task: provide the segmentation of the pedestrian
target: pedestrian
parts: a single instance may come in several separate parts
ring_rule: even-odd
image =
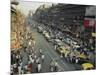
[[[39,50],[40,56],[42,53],[42,49]]]
[[[31,55],[31,62],[34,63],[34,61],[35,61],[33,57]]]
[[[68,53],[66,60],[67,58],[67,62],[70,62],[70,57]]]
[[[14,52],[12,56],[13,59],[11,60],[13,60],[13,64],[16,63],[16,56]]]
[[[11,75],[13,75],[14,74],[13,65],[11,65]]]
[[[50,66],[50,70],[52,73],[54,69],[53,66]]]
[[[24,71],[22,67],[21,72],[21,74],[24,74]]]
[[[57,45],[54,46],[55,50],[57,49]]]
[[[17,75],[18,71],[17,63],[16,62],[13,66],[13,70],[15,74],[16,73]]]
[[[24,71],[25,73],[28,69],[28,66],[26,64],[24,67]]]
[[[17,53],[16,58],[17,63],[18,63],[20,59],[20,55],[18,54]]]
[[[34,57],[35,62],[36,62],[37,56],[35,54]]]
[[[36,60],[36,64],[38,64],[40,60],[39,56]]]
[[[42,61],[44,62],[45,55],[43,53],[41,56]]]
[[[28,63],[28,70],[31,74],[32,72],[32,64],[30,60]]]
[[[35,54],[34,53],[33,51],[31,54],[32,58],[33,58]]]
[[[53,72],[54,70],[54,60],[51,60],[50,65],[50,71]]]
[[[13,59],[14,61],[13,56],[13,52],[11,52],[11,64],[12,66],[14,62]]]
[[[76,57],[74,55],[72,58],[72,63],[75,63],[76,61]]]
[[[77,57],[75,61],[76,64],[78,64],[79,58]]]
[[[70,57],[70,61],[72,64],[73,60],[74,52],[72,51],[71,50]]]
[[[54,67],[55,71],[58,71],[58,64],[55,60],[55,65],[54,63],[55,69]]]
[[[36,47],[32,47],[33,52],[34,50],[34,48]]]
[[[70,61],[72,64],[72,58],[74,57],[70,56]]]
[[[31,55],[32,57],[31,53],[29,56],[29,60],[31,60]]]
[[[18,74],[21,74],[21,66],[19,64],[18,69]]]
[[[33,53],[33,51],[34,50],[30,49],[30,53]]]
[[[38,63],[37,65],[38,69],[37,67],[39,73],[41,70],[41,63]]]

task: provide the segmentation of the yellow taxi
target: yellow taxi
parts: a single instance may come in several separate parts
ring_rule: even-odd
[[[71,52],[66,48],[67,47],[61,46],[57,48],[57,51],[65,56],[66,55]]]
[[[87,56],[84,54],[79,54],[77,57],[84,59],[87,59]]]
[[[94,68],[93,64],[89,63],[83,63],[82,66],[83,70],[89,70]]]

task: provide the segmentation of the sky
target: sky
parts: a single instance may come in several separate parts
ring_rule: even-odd
[[[36,11],[37,8],[41,5],[45,4],[49,6],[53,5],[51,4],[53,3],[44,3],[32,1],[19,1],[19,3],[18,7],[22,13],[24,13],[26,16],[30,10]]]
[[[51,6],[53,4],[51,3],[46,3],[48,2],[44,3],[46,2],[43,3],[43,2],[29,1],[25,1],[19,0],[19,4],[18,7],[22,13],[24,13],[27,17],[28,12],[31,10],[35,12],[37,8],[41,5],[46,4],[46,6]],[[96,7],[91,7],[86,9],[86,14],[84,15],[95,15],[96,13]],[[10,0],[12,1],[14,0]]]

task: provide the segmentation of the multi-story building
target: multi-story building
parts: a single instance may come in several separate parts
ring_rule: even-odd
[[[12,1],[11,4],[11,50],[14,50],[19,48],[21,43],[22,43],[23,36],[25,35],[26,28],[25,24],[24,20],[25,22],[25,17],[24,16],[17,8],[18,2],[14,1]]]

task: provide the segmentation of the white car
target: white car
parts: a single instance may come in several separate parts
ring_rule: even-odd
[[[63,42],[61,40],[57,39],[54,40],[55,44],[59,45],[63,45]]]
[[[51,40],[51,37],[47,31],[44,31],[43,34],[45,38],[49,41]]]
[[[41,33],[42,33],[43,29],[41,26],[38,26],[38,32]]]

